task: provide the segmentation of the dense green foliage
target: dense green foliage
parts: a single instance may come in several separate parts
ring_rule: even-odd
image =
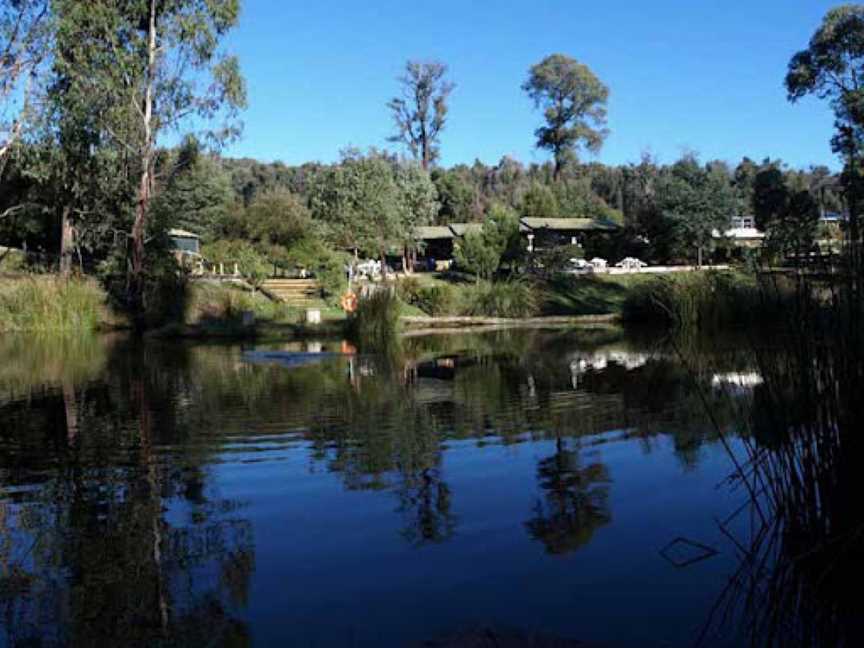
[[[349,320],[349,334],[360,346],[361,350],[385,350],[394,345],[402,308],[402,303],[395,291],[385,288],[371,292],[360,299],[356,311]]]
[[[835,114],[836,134],[832,141],[832,149],[843,157],[845,164],[842,180],[849,209],[849,237],[857,248],[861,242],[859,219],[860,204],[864,191],[861,150],[864,145],[864,90],[860,82],[864,69],[864,5],[846,4],[833,9],[826,14],[821,25],[811,38],[808,48],[795,54],[789,62],[786,86],[790,101],[797,101],[810,94],[829,100]]]
[[[860,161],[864,97],[855,80],[864,72],[861,51],[864,17],[859,6],[846,6],[830,12],[808,48],[792,58],[786,85],[793,100],[812,93],[831,99],[839,129],[833,145],[847,163],[843,176],[835,177],[825,166],[793,171],[778,160],[743,160],[734,167],[719,161],[700,162],[694,153],[665,165],[646,155],[637,163],[611,166],[579,160],[580,151],[597,152],[605,139],[609,90],[585,64],[563,54],[551,54],[530,68],[523,89],[543,115],[536,146],[551,153],[550,162],[525,165],[507,156],[497,163],[435,167],[453,86],[443,62],[407,62],[399,95],[388,103],[397,124],[393,141],[404,144],[415,159],[412,163],[388,151],[346,149],[335,164],[308,163],[298,166],[218,157],[218,145],[239,134],[237,116],[246,100],[237,60],[225,53],[222,45],[239,18],[240,0],[196,0],[83,3],[70,0],[26,0],[2,9],[0,36],[10,41],[0,65],[6,76],[0,85],[0,131],[26,122],[27,127],[5,136],[0,158],[0,245],[18,248],[16,265],[71,274],[74,269],[100,277],[115,301],[149,321],[158,313],[175,318],[187,277],[170,254],[169,229],[189,230],[201,236],[206,264],[235,268],[256,288],[269,274],[315,276],[332,302],[344,288],[350,258],[374,258],[409,271],[423,248],[417,226],[460,222],[480,224],[455,243],[456,266],[479,282],[507,280],[528,273],[551,283],[579,255],[616,261],[631,255],[653,264],[741,259],[747,256],[722,237],[737,216],[752,216],[767,233],[769,260],[810,259],[817,243],[842,238],[846,223],[818,224],[826,212],[850,213],[850,237],[858,242],[857,201],[864,193]],[[527,256],[519,232],[519,217],[593,219],[621,224],[619,233],[589,237],[577,247],[560,240]],[[30,113],[21,84],[25,78],[15,65],[24,56],[33,70],[52,64],[38,79],[41,110]],[[434,311],[459,310],[443,289],[433,288],[423,298]],[[160,148],[169,129],[186,136],[175,149]],[[22,39],[11,38],[17,20],[24,28]]]
[[[59,331],[70,332],[93,331],[106,320],[106,295],[95,282],[87,280],[68,280],[44,277],[0,283],[0,332],[21,331]]]
[[[686,257],[688,248],[696,247],[697,261],[701,264],[703,250],[713,245],[713,232],[727,230],[730,224],[730,215],[735,213],[735,196],[725,169],[715,165],[701,166],[693,156],[686,156],[675,164],[660,181],[658,205],[663,224],[669,235],[666,242],[670,256]]]
[[[557,179],[565,164],[574,159],[581,146],[594,153],[599,150],[607,134],[606,126],[606,104],[609,93],[608,89],[587,66],[566,55],[553,54],[531,68],[523,89],[534,102],[536,107],[544,111],[545,124],[535,131],[538,147],[551,151],[555,161],[554,175]]]
[[[483,282],[467,288],[463,296],[463,313],[467,315],[512,318],[522,318],[540,315],[540,306],[542,302],[538,295],[537,287],[525,281],[510,281],[508,282]]]
[[[518,217],[514,211],[502,205],[493,205],[490,209],[487,217],[479,231],[469,231],[455,246],[454,257],[459,267],[475,276],[478,283],[483,279],[491,279],[502,266],[508,263],[511,267],[519,261],[523,253],[520,238]]]
[[[623,316],[625,320],[643,322],[651,321],[683,329],[707,329],[716,330],[725,326],[765,324],[774,320],[791,298],[791,294],[781,290],[767,290],[752,277],[741,273],[708,271],[667,277],[661,276],[633,285],[623,304]]]

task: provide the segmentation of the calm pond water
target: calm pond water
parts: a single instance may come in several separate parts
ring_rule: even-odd
[[[633,340],[612,329],[580,331],[523,331],[405,339],[400,349],[385,355],[345,355],[353,349],[339,342],[239,345],[140,342],[114,337],[53,342],[23,337],[0,339],[0,645],[168,645],[404,646],[485,630],[571,639],[602,646],[688,646],[698,638],[739,559],[719,525],[742,501],[724,480],[732,472],[735,420],[750,404],[759,380],[748,354],[717,341],[695,366],[684,362],[659,339]],[[731,621],[705,645],[737,645],[740,639]]]

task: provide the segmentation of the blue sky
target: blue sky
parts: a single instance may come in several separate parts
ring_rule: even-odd
[[[555,51],[567,54],[588,65],[609,87],[609,137],[597,160],[612,164],[636,161],[646,149],[668,163],[686,149],[698,151],[703,159],[781,158],[794,166],[837,163],[829,148],[832,120],[828,107],[815,99],[789,105],[782,84],[789,57],[805,46],[827,10],[839,3],[822,0],[505,0],[413,2],[409,0],[320,0],[314,3],[279,0],[245,0],[240,25],[229,41],[231,51],[239,55],[248,84],[249,100],[243,139],[224,153],[295,164],[307,161],[333,162],[345,146],[385,147],[393,124],[385,102],[399,92],[396,80],[406,59],[438,59],[448,64],[455,83],[448,127],[442,138],[442,163],[447,166],[476,159],[493,164],[506,154],[527,163],[545,161],[547,154],[533,147],[533,133],[541,118],[520,88],[529,66]]]

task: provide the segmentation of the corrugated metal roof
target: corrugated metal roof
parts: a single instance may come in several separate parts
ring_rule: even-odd
[[[170,237],[183,238],[193,238],[197,239],[201,237],[194,233],[188,231],[177,229],[171,229],[167,232]]]
[[[620,227],[612,221],[603,221],[587,218],[537,218],[525,217],[520,220],[520,223],[531,230],[545,229],[555,231],[615,231]]]
[[[480,233],[483,227],[482,223],[453,223],[448,226],[456,237],[462,237],[469,233]]]
[[[452,239],[454,235],[453,231],[448,226],[419,226],[414,229],[414,238],[418,240]]]

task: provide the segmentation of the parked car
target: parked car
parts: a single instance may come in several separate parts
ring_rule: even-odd
[[[615,266],[624,269],[629,270],[633,270],[637,271],[647,266],[648,264],[636,258],[632,257],[626,257],[626,258],[615,264]]]
[[[580,274],[593,272],[594,269],[591,263],[582,258],[572,258],[568,260],[568,266],[564,271],[565,274]]]
[[[590,263],[595,271],[602,271],[606,270],[608,266],[608,261],[605,259],[596,257],[592,259],[591,258]]]

